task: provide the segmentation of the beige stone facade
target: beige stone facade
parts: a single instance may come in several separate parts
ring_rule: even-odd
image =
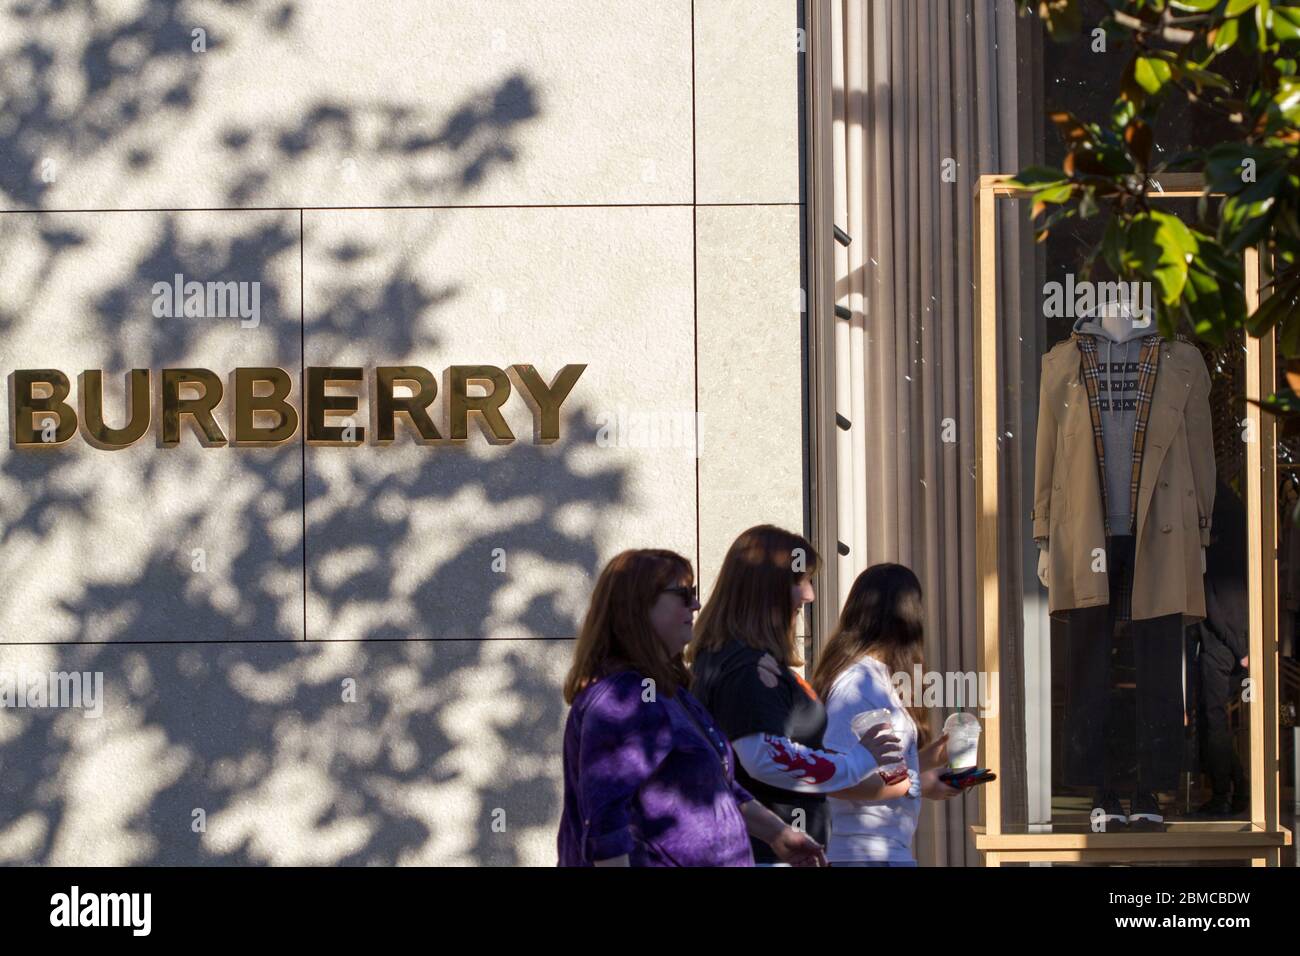
[[[621,548],[667,546],[692,557],[706,589],[735,533],[763,520],[802,530],[805,518],[799,9],[797,0],[406,0],[224,4],[148,1],[105,5],[99,14],[32,4],[0,12],[0,368],[63,370],[102,369],[109,424],[121,425],[129,369],[279,367],[290,372],[299,409],[303,367],[486,364],[532,363],[547,380],[567,364],[587,365],[563,411],[559,442],[534,444],[529,407],[516,395],[503,408],[515,442],[418,445],[403,424],[393,445],[305,446],[203,448],[188,428],[178,447],[160,448],[153,432],[124,451],[98,450],[79,436],[59,448],[13,448],[13,393],[6,388],[0,454],[0,673],[102,673],[102,716],[74,707],[0,707],[0,861],[69,864],[552,864],[560,807],[561,682],[594,573]],[[156,285],[175,278],[256,286],[257,316],[158,316]]]

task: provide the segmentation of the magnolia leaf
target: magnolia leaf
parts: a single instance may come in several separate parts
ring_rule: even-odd
[[[1236,44],[1240,33],[1239,27],[1240,21],[1236,19],[1230,19],[1223,22],[1212,34],[1213,49],[1216,54],[1225,52]]]
[[[1268,113],[1271,120],[1280,120],[1283,125],[1294,127],[1300,124],[1300,81],[1293,77],[1282,77],[1279,82],[1277,91],[1268,104]]]
[[[1290,357],[1300,352],[1300,270],[1294,270],[1289,274],[1277,277],[1271,285],[1269,296],[1264,300],[1259,308],[1246,322],[1246,330],[1251,336],[1258,337],[1265,335],[1277,325],[1282,323],[1279,345],[1284,355]]]
[[[1147,56],[1136,56],[1134,63],[1134,79],[1144,92],[1151,96],[1157,95],[1170,80],[1172,73],[1169,64],[1158,58]]]
[[[1187,226],[1176,217],[1159,211],[1151,211],[1132,217],[1123,254],[1124,271],[1136,272],[1151,278],[1159,288],[1161,300],[1167,305],[1173,305],[1179,301],[1187,281],[1188,264],[1197,247],[1197,241]]]
[[[1300,38],[1300,7],[1292,6],[1276,6],[1272,8],[1273,20],[1273,33],[1280,41],[1292,41]]]
[[[1277,392],[1261,400],[1247,398],[1247,402],[1258,406],[1265,412],[1282,417],[1295,417],[1300,416],[1300,395],[1289,389],[1285,389]]]
[[[1029,166],[1018,173],[1007,185],[1032,190],[1067,182],[1069,178],[1062,170],[1044,166]]]
[[[1125,129],[1124,140],[1128,147],[1131,156],[1140,168],[1145,169],[1149,167],[1153,140],[1151,128],[1145,123],[1139,120],[1135,120]]]

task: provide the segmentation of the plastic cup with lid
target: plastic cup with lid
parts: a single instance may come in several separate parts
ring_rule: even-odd
[[[946,721],[943,730],[948,736],[947,748],[949,756],[949,767],[954,770],[966,769],[976,766],[978,755],[978,748],[981,729],[978,719],[968,712],[953,713]]]
[[[887,708],[880,708],[858,714],[851,719],[851,728],[855,736],[861,738],[871,727],[886,723],[897,736],[897,726],[894,721],[893,712]],[[907,767],[905,763],[896,762],[880,767],[880,772],[886,783],[894,783],[907,776]]]

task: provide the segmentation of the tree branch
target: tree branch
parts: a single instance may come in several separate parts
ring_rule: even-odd
[[[1173,25],[1167,8],[1159,25],[1154,25],[1122,11],[1114,11],[1111,16],[1119,24],[1144,35],[1154,35],[1171,44],[1186,45],[1195,39],[1196,31]],[[1204,18],[1184,18],[1178,22],[1184,23],[1193,22]]]

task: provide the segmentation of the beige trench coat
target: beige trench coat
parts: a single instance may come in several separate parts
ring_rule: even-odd
[[[1200,353],[1190,343],[1163,341],[1147,427],[1136,514],[1132,618],[1138,620],[1181,612],[1185,626],[1205,618],[1205,604],[1201,548],[1209,544],[1216,475],[1209,399],[1210,377]],[[1105,528],[1096,450],[1079,350],[1070,338],[1054,347],[1043,359],[1037,438],[1033,536],[1048,539],[1049,613],[1109,604],[1109,584],[1104,562]]]

